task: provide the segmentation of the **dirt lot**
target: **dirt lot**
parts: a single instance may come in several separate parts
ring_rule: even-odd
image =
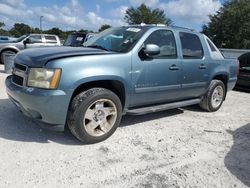
[[[89,187],[153,187],[157,188],[166,187],[246,187],[250,186],[250,93],[235,91],[230,92],[222,108],[217,113],[207,113],[194,106],[183,109],[178,109],[142,116],[124,116],[122,123],[113,136],[104,142],[93,145],[82,145],[68,132],[60,133],[43,130],[28,118],[22,115],[8,99],[4,87],[4,80],[7,75],[2,72],[4,66],[0,65],[0,165],[0,187]]]

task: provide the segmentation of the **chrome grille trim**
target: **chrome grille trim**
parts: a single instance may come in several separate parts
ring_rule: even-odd
[[[28,70],[28,66],[26,65],[21,64],[17,63],[15,63],[14,66],[15,67],[20,70],[21,70],[25,72]]]
[[[23,79],[23,82],[21,86],[18,82],[17,84],[12,78],[12,83],[18,86],[25,87],[26,87],[26,85],[28,74],[28,66],[21,64],[15,63],[13,69],[12,74]]]

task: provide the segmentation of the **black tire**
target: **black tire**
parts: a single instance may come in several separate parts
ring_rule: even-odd
[[[210,84],[209,88],[207,92],[200,103],[200,107],[205,110],[209,112],[214,112],[220,109],[221,105],[222,105],[225,98],[226,91],[225,90],[225,86],[223,82],[219,80],[212,80]],[[221,91],[221,96],[219,97],[223,99],[220,102],[219,100],[217,105],[214,105],[213,100],[213,95],[215,91],[215,89],[218,89],[219,87]]]
[[[67,120],[67,124],[71,132],[77,139],[86,144],[91,144],[100,142],[106,139],[112,135],[115,131],[120,123],[122,115],[122,106],[120,100],[116,94],[109,90],[102,88],[92,88],[81,93],[76,96],[72,101],[70,105]],[[93,111],[93,112],[97,110],[95,106],[94,110],[91,109],[93,105],[95,105],[100,101],[98,100],[106,100],[114,106],[116,117],[114,117],[111,115],[113,119],[112,123],[113,125],[109,127],[110,129],[105,134],[100,125],[98,130],[98,127],[93,129],[93,135],[95,131],[101,135],[94,136],[89,133],[86,122],[87,118],[85,118],[87,110]],[[96,114],[97,112],[93,113],[93,119],[89,123],[93,121],[96,125],[99,122]],[[102,115],[103,121],[109,122],[107,121],[108,116],[104,117]],[[101,110],[98,110],[98,114],[99,112]],[[109,107],[104,107],[107,108]]]
[[[4,59],[3,55],[6,51],[7,52],[11,53],[16,54],[17,52],[13,50],[7,50],[7,49],[3,51],[0,53],[0,64],[4,64],[3,58]]]

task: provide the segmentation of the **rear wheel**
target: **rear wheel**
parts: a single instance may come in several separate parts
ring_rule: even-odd
[[[226,91],[225,90],[225,86],[223,82],[219,80],[212,80],[210,84],[209,90],[208,91],[202,100],[200,104],[200,107],[205,110],[211,112],[218,111],[221,106],[225,98]]]
[[[122,106],[119,98],[112,91],[102,88],[92,88],[77,95],[72,101],[70,105],[67,121],[68,126],[73,135],[82,142],[89,144],[96,143],[104,140],[111,136],[117,128],[121,120],[122,112]]]

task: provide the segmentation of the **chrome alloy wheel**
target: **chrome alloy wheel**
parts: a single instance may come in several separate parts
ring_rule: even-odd
[[[99,99],[90,105],[86,111],[86,112],[83,119],[83,125],[88,134],[95,137],[101,136],[107,133],[111,130],[115,123],[117,118],[117,110],[116,106],[111,100],[107,99]]]
[[[218,86],[214,89],[211,100],[211,105],[212,103],[213,108],[216,108],[220,106],[223,101],[224,95],[224,90],[222,86]]]

